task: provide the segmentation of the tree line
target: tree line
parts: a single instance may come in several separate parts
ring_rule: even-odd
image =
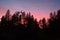
[[[21,12],[17,11],[11,16],[9,8],[4,16],[2,16],[0,23],[0,36],[1,34],[0,39],[6,40],[4,39],[9,40],[19,40],[17,39],[24,40],[53,40],[51,39],[55,40],[59,40],[60,38],[60,9],[58,10],[57,11],[57,12],[52,13],[51,11],[50,16],[47,22],[46,23],[46,19],[44,18],[40,19],[39,22],[38,22],[36,18],[34,18],[33,14],[32,16],[30,12],[28,13],[23,12],[25,11],[19,11]]]

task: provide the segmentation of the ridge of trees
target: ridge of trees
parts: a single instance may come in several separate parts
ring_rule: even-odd
[[[14,13],[12,16],[10,16],[11,14],[10,14],[10,10],[7,10],[6,15],[5,16],[2,16],[1,21],[0,21],[0,32],[1,34],[0,34],[2,36],[2,38],[6,39],[5,38],[9,38],[10,39],[10,38],[13,38],[12,40],[14,39],[15,40],[14,38],[16,37],[17,39],[21,39],[23,38],[27,40],[35,40],[35,39],[37,40],[42,38],[43,39],[43,38],[45,39],[48,40],[48,39],[52,39],[55,40],[55,39],[60,39],[60,37],[57,36],[60,36],[59,32],[60,33],[60,9],[57,11],[57,13],[55,12],[54,13],[51,12],[50,14],[50,18],[48,19],[48,22],[46,22],[46,19],[44,18],[43,19],[40,19],[40,21],[38,22],[37,19],[35,19],[33,15],[32,16],[30,12],[26,14],[26,13],[21,11],[20,12],[18,11]],[[44,37],[41,37],[44,36]],[[41,33],[43,33],[41,34]],[[41,36],[41,35],[43,35]],[[26,37],[27,37],[27,38]],[[47,38],[46,38],[47,37]]]

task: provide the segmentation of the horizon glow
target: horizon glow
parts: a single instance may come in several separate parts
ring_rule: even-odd
[[[56,10],[60,9],[60,0],[0,0],[0,18],[5,14],[8,9],[10,9],[11,14],[15,13],[17,11],[21,11],[22,10],[26,12],[27,14],[27,12],[31,12],[32,16],[33,14],[36,19],[37,17],[37,20],[39,20],[43,18],[43,17],[48,18],[49,18],[49,13],[52,12],[56,11]]]

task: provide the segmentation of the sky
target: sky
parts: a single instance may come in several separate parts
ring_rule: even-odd
[[[60,9],[60,0],[0,0],[0,18],[1,18],[3,14],[4,16],[6,12],[9,8],[11,12],[10,13],[12,14],[17,11],[21,11],[22,10],[26,12],[26,13],[29,12],[33,15],[34,15],[35,18],[37,18],[37,20],[44,18],[42,17],[49,18],[49,13],[52,12],[56,11],[56,10]]]

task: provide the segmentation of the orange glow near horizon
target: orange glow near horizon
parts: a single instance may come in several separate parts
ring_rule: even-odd
[[[55,0],[0,0],[0,18],[4,15],[5,15],[6,12],[9,8],[10,10],[11,15],[15,13],[17,11],[21,11],[22,10],[26,12],[26,13],[31,12],[32,16],[33,14],[35,19],[36,17],[38,21],[44,17],[47,19],[48,17],[49,19],[49,13],[52,12],[56,11],[56,10],[60,9],[60,1],[58,0],[59,1]]]
[[[32,16],[33,14],[34,18],[37,18],[37,22],[38,21],[44,17],[47,19],[48,17],[49,19],[49,14],[48,16],[49,12],[44,13],[44,12],[36,10],[31,10],[24,8],[24,7],[20,9],[16,9],[9,7],[5,8],[1,8],[0,11],[0,18],[4,15],[5,15],[8,9],[10,10],[10,14],[12,15],[17,11],[22,11],[20,10],[27,12],[25,13],[29,13],[30,12]],[[48,13],[48,14],[47,15],[47,13]]]
[[[41,13],[37,11],[35,11],[23,9],[22,11],[26,11],[24,12],[29,13],[30,12],[32,16],[33,14],[34,18],[37,18],[37,22],[38,21],[44,17],[47,19],[48,18],[49,18],[48,14]],[[4,15],[5,15],[8,9],[4,9],[0,10],[0,18]],[[20,11],[22,10],[10,9],[10,14],[13,15],[16,11]]]

